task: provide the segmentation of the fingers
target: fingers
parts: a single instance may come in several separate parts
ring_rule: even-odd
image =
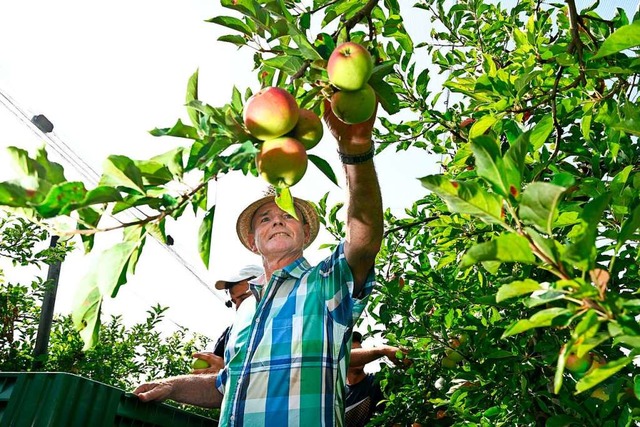
[[[143,384],[137,387],[133,392],[140,400],[144,402],[155,401],[162,401],[167,399],[171,392],[171,385],[168,383],[156,383],[152,382]]]
[[[208,367],[210,368],[198,369],[192,369],[191,374],[199,375],[204,374],[216,374],[222,368],[216,367]]]

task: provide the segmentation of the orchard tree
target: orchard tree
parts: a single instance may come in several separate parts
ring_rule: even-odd
[[[375,134],[378,150],[423,150],[441,158],[443,174],[420,177],[426,193],[399,218],[388,212],[386,237],[378,264],[379,283],[370,308],[389,343],[405,347],[413,363],[406,371],[384,370],[387,404],[378,424],[479,425],[629,425],[639,417],[640,378],[633,362],[640,349],[638,282],[639,160],[640,109],[638,103],[640,25],[619,8],[611,20],[599,16],[595,6],[579,11],[574,0],[551,2],[524,0],[511,2],[511,7],[481,0],[419,0],[411,7],[393,0],[292,2],[221,0],[230,13],[210,20],[231,30],[218,40],[254,51],[255,72],[262,87],[277,86],[291,93],[300,107],[321,114],[336,90],[328,79],[327,62],[335,47],[348,40],[364,46],[376,61],[367,84],[374,88],[381,107]],[[0,204],[29,209],[33,216],[44,219],[67,215],[75,218],[86,249],[91,251],[94,233],[107,230],[102,218],[143,207],[149,215],[115,227],[123,230],[123,241],[105,252],[101,260],[113,274],[98,288],[96,279],[86,281],[87,301],[74,312],[74,320],[89,346],[97,340],[100,300],[116,292],[134,270],[148,234],[166,241],[164,226],[167,217],[179,218],[188,206],[203,214],[199,251],[207,265],[215,208],[207,200],[207,182],[234,170],[256,175],[255,158],[262,144],[244,125],[242,113],[252,91],[233,88],[229,104],[215,108],[198,99],[198,72],[189,80],[186,100],[190,122],[153,130],[152,134],[185,138],[185,146],[145,161],[109,156],[99,187],[87,190],[82,183],[66,181],[61,167],[47,160],[44,150],[32,157],[18,148],[10,149],[29,179],[0,185]],[[337,219],[340,206],[328,208],[325,198],[317,204],[327,228],[339,238],[344,228]],[[200,184],[177,192],[171,190],[188,173],[200,174]],[[335,183],[335,175],[325,159],[309,154],[308,159]],[[291,209],[291,190],[279,187],[275,200],[285,209]],[[404,19],[422,19],[421,34],[408,34]],[[576,360],[591,362],[585,372]]]

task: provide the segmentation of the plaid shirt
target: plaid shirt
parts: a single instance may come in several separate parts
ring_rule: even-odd
[[[359,299],[352,298],[353,276],[345,258],[342,242],[329,258],[313,268],[303,257],[274,274],[268,284],[250,283],[256,297],[245,300],[237,312],[225,354],[226,366],[218,375],[217,387],[224,395],[219,426],[307,426],[343,426],[345,385],[352,328],[364,309],[374,283],[374,271],[370,271]]]

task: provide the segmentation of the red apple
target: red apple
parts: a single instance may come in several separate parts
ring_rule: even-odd
[[[299,141],[291,137],[281,137],[263,142],[260,150],[256,157],[256,165],[261,176],[272,185],[277,188],[285,188],[295,185],[304,175],[306,171],[308,160],[305,148]]]
[[[299,117],[297,122],[291,133],[291,136],[300,141],[304,146],[306,150],[308,150],[316,146],[323,136],[323,127],[321,119],[313,111],[305,109],[299,109]]]
[[[253,136],[261,140],[268,140],[280,137],[291,131],[297,123],[299,115],[299,108],[294,97],[290,93],[283,89],[276,87],[269,87],[261,90],[249,98],[244,108],[243,115],[244,123],[246,127]]]
[[[371,56],[367,50],[362,46],[353,42],[346,42],[336,47],[330,56],[327,65],[327,71],[331,84],[342,90],[351,91],[359,90],[366,84],[370,77],[373,69],[373,61]]]
[[[331,107],[334,114],[343,122],[349,124],[355,124],[363,122],[367,120],[374,114],[376,106],[376,93],[370,85],[365,84],[364,88],[356,91],[339,91],[334,93],[331,99]]]

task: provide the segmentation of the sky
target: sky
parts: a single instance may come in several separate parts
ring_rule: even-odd
[[[0,3],[0,89],[30,115],[45,114],[55,126],[54,135],[97,173],[101,173],[103,160],[110,154],[122,154],[134,159],[144,159],[168,151],[184,141],[150,136],[148,130],[171,126],[180,118],[187,123],[184,99],[188,78],[199,68],[199,99],[215,107],[228,103],[234,84],[243,92],[248,87],[257,92],[259,87],[253,67],[252,51],[216,41],[220,35],[232,32],[204,21],[215,16],[232,14],[220,6],[218,0],[114,0],[109,2],[23,0]],[[176,240],[173,248],[199,276],[200,281],[170,253],[153,241],[148,243],[136,273],[115,299],[105,301],[104,314],[122,314],[129,323],[143,320],[149,307],[158,303],[169,307],[167,327],[181,325],[215,339],[232,320],[234,312],[223,305],[224,297],[212,287],[219,275],[248,263],[260,263],[259,259],[241,246],[235,235],[235,218],[246,205],[261,195],[267,184],[259,178],[235,173],[223,177],[209,189],[216,207],[210,268],[206,270],[197,253],[197,228],[201,219],[187,213],[176,223],[167,223],[167,231]],[[438,172],[438,158],[423,151],[397,152],[390,148],[375,158],[385,205],[398,215],[415,200],[426,194],[416,178]],[[11,179],[13,174],[3,148],[12,145],[31,150],[43,142],[0,104],[0,180]],[[98,252],[86,256],[77,250],[63,262],[56,309],[60,313],[70,313],[74,294]],[[292,190],[294,196],[317,200],[329,190],[331,203],[343,200],[344,190],[333,185],[310,164],[307,174]],[[333,140],[326,138],[311,152],[328,160],[342,181],[342,175]],[[415,41],[426,34],[422,12],[413,9],[407,25]],[[319,244],[333,241],[325,233],[305,252],[310,261],[317,262],[328,253],[317,249]],[[606,18],[615,6],[635,10],[635,0],[602,3],[601,12]],[[82,177],[70,164],[51,152],[51,158],[63,164],[70,180]],[[118,240],[118,233],[97,237],[97,247],[104,248]],[[407,11],[412,2],[403,1]],[[11,270],[4,272],[11,279]]]
[[[216,41],[220,35],[232,32],[203,21],[218,15],[232,14],[215,1],[191,0],[178,2],[165,0],[115,1],[104,3],[69,0],[50,2],[42,0],[24,0],[19,2],[1,2],[0,7],[0,90],[11,97],[28,115],[43,114],[54,124],[54,138],[62,142],[97,173],[101,173],[103,160],[110,154],[122,154],[134,159],[144,159],[167,151],[184,142],[173,138],[156,138],[147,133],[150,129],[172,126],[178,118],[188,121],[184,103],[186,85],[190,76],[198,69],[200,99],[216,107],[229,102],[234,84],[243,92],[248,87],[255,91],[260,88],[253,67],[252,51]],[[224,296],[212,288],[217,276],[247,263],[260,263],[260,259],[242,247],[235,236],[235,218],[246,205],[262,195],[267,184],[260,178],[245,176],[238,172],[222,177],[210,190],[216,205],[210,268],[206,270],[197,253],[197,229],[200,220],[188,212],[178,222],[167,224],[167,231],[176,240],[173,248],[208,285],[204,285],[179,262],[156,242],[149,242],[139,263],[137,272],[114,300],[105,300],[105,314],[122,314],[129,323],[143,320],[149,307],[158,303],[171,308],[166,315],[175,323],[215,339],[232,320],[233,312],[224,306]],[[399,214],[425,192],[416,178],[437,172],[437,159],[421,151],[397,153],[387,149],[376,160],[385,206]],[[12,172],[3,147],[14,145],[31,151],[43,141],[0,104],[0,180],[12,179]],[[97,253],[86,256],[77,250],[63,263],[55,311],[66,314],[71,310],[73,296]],[[329,190],[332,204],[343,200],[344,189],[335,186],[310,165],[307,174],[292,190],[295,196],[317,201]],[[342,172],[335,150],[335,143],[327,137],[311,152],[328,160],[342,183]],[[316,248],[333,240],[325,232],[305,253],[311,262],[316,262],[329,254]],[[69,180],[83,177],[69,162],[49,150],[51,158],[64,166]],[[97,237],[96,247],[106,248],[120,237],[118,233]]]

